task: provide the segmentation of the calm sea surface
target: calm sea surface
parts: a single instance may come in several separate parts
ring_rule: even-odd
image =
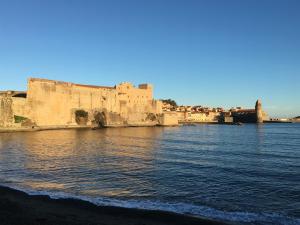
[[[110,205],[150,209],[158,209],[245,224],[300,224],[300,124],[267,124],[260,126],[254,124],[240,126],[208,125],[189,126],[165,128],[160,127],[138,128],[116,128],[96,130],[69,130],[0,134],[0,184],[24,190],[32,194],[46,193],[55,198],[64,197],[74,197],[88,200],[100,205]]]

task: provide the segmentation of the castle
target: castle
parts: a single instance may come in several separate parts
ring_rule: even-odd
[[[22,92],[10,91],[0,92],[0,127],[77,127],[82,126],[103,127],[126,126],[144,126],[167,125],[172,125],[177,123],[177,121],[172,121],[172,118],[162,112],[162,102],[153,99],[153,87],[149,84],[142,84],[135,88],[131,83],[125,82],[112,87],[75,84],[73,83],[34,78],[28,78],[28,92]]]
[[[200,123],[261,123],[269,120],[267,115],[262,109],[261,101],[257,101],[254,109],[242,109],[241,107],[233,108],[227,111],[222,108],[213,108],[198,106],[185,106],[175,107],[157,100],[153,99],[153,87],[149,84],[141,84],[137,87],[127,82],[121,83],[113,87],[103,86],[85,85],[44,79],[32,78],[28,78],[28,88],[26,92],[14,91],[4,91],[0,92],[0,129],[26,129],[30,128],[43,129],[71,128],[86,127],[109,127],[132,126],[154,126],[159,125],[163,126],[176,125],[179,123],[199,122]]]

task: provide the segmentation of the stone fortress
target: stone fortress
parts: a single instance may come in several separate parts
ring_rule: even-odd
[[[27,92],[22,92],[10,91],[0,92],[0,127],[16,128],[21,127],[29,127],[33,128],[40,127],[49,128],[89,126],[94,127],[134,126],[144,126],[169,125],[168,119],[168,115],[162,112],[162,102],[153,99],[153,87],[149,84],[142,84],[135,88],[131,83],[125,82],[113,87],[85,85],[50,80],[44,79],[28,78],[28,88]]]
[[[255,109],[242,109],[241,107],[233,108],[227,111],[221,108],[212,108],[197,106],[182,106],[175,108],[161,101],[153,99],[153,87],[149,84],[140,84],[137,88],[127,81],[113,87],[102,86],[86,85],[36,78],[29,78],[27,92],[15,91],[0,91],[0,129],[4,130],[7,129],[15,130],[22,129],[50,129],[67,128],[90,127],[109,127],[132,126],[154,126],[159,125],[163,126],[178,125],[178,123],[188,123],[192,122],[207,123],[233,123],[240,122],[261,123],[269,118],[262,109],[261,102],[257,101]]]

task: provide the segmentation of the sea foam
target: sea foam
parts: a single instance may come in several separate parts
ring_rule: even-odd
[[[105,197],[89,197],[89,196],[73,194],[59,191],[52,192],[52,191],[39,190],[35,190],[21,187],[13,185],[9,185],[5,184],[6,187],[10,187],[16,190],[22,191],[30,195],[46,195],[53,199],[74,199],[86,201],[94,204],[98,206],[112,206],[119,207],[140,209],[151,210],[156,210],[170,212],[215,220],[240,224],[274,225],[274,224],[281,225],[300,225],[300,219],[286,216],[275,213],[269,213],[237,212],[239,211],[234,212],[224,211],[205,206],[196,205],[185,203],[180,202],[176,203],[171,203],[158,201],[144,200],[143,201],[137,200],[122,200],[113,198]]]

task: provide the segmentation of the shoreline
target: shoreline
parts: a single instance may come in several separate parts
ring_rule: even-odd
[[[30,195],[24,192],[0,185],[0,218],[1,224],[10,225],[29,225],[27,224],[36,225],[107,225],[172,225],[228,225],[227,223],[201,218],[164,211],[125,208],[112,206],[98,206],[87,201],[75,199],[52,199],[46,195]]]
[[[92,129],[92,127],[37,127],[33,128],[29,127],[25,127],[23,128],[0,128],[0,133],[8,133],[25,132],[36,132],[40,131],[55,130],[64,130],[81,129]]]
[[[9,127],[1,128],[0,126],[0,133],[6,133],[25,132],[35,132],[39,131],[56,130],[77,130],[82,129],[93,130],[111,128],[116,128],[135,127],[157,127],[157,125],[132,125],[130,126],[121,125],[117,126],[112,126],[102,127],[84,126],[45,126],[39,127],[37,126],[33,128],[31,127]]]
[[[81,129],[94,130],[100,129],[115,128],[120,128],[141,127],[176,127],[185,126],[206,125],[239,125],[236,123],[229,123],[209,122],[205,122],[185,121],[186,122],[181,121],[176,125],[163,126],[161,125],[151,125],[153,124],[145,125],[146,124],[140,125],[119,125],[102,127],[84,126],[68,126],[70,125],[62,126],[46,126],[38,127],[38,126],[33,128],[31,127],[0,127],[0,133],[6,133],[25,132],[35,132],[39,131],[56,130],[72,130],[77,129],[77,130]],[[300,122],[290,121],[285,122],[279,121],[264,121],[263,125],[264,124],[285,124],[300,123]],[[244,124],[257,124],[255,123],[241,123]]]

